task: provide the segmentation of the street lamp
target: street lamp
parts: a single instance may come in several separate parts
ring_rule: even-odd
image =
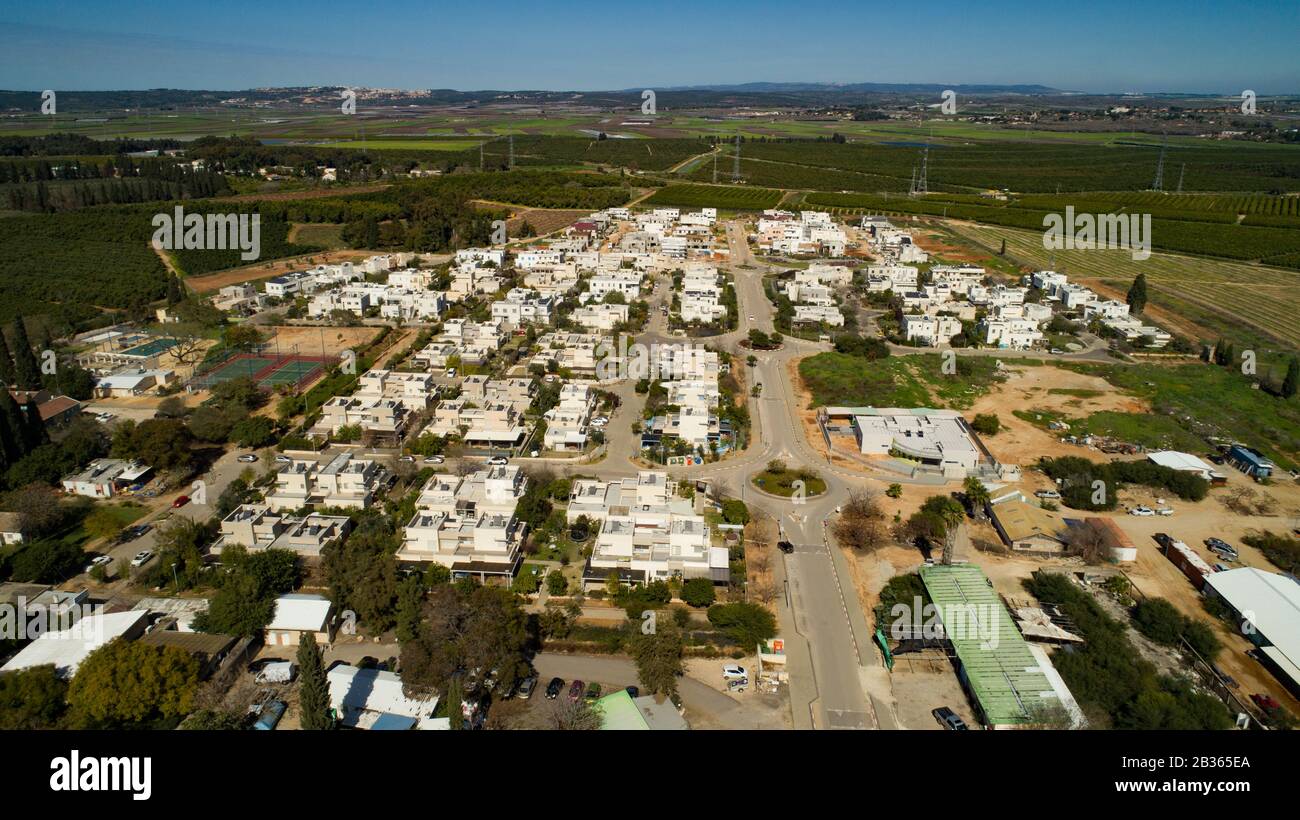
[[[178,579],[177,570],[178,563],[173,562],[171,566],[172,570],[173,570],[174,582],[177,592],[179,592],[179,583]]]

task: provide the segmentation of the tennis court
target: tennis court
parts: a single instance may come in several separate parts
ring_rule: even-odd
[[[158,338],[120,352],[120,355],[144,357],[153,357],[177,345],[176,340],[168,338]]]
[[[254,377],[261,371],[276,363],[275,358],[251,356],[238,356],[219,365],[214,369],[203,374],[202,379],[212,385],[242,377]]]
[[[262,376],[260,384],[264,386],[277,386],[283,384],[295,384],[305,381],[324,367],[324,362],[317,360],[310,360],[294,359],[286,362],[281,366]]]
[[[195,377],[191,382],[191,386],[201,389],[209,389],[218,384],[238,378],[253,378],[262,389],[271,389],[283,385],[301,385],[314,379],[338,359],[331,357],[301,356],[296,354],[282,355],[269,355],[264,351],[260,353],[241,353],[233,356]]]

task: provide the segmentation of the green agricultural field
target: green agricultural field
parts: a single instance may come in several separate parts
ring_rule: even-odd
[[[782,191],[764,188],[753,188],[738,186],[685,185],[669,185],[655,192],[644,204],[650,206],[713,207],[725,210],[764,210],[776,207],[784,195]]]
[[[1175,437],[1174,426],[1180,427],[1195,439],[1181,439],[1184,450],[1210,436],[1244,442],[1260,450],[1285,468],[1292,468],[1300,459],[1300,398],[1283,399],[1253,388],[1250,381],[1238,372],[1207,364],[1191,364],[1173,367],[1154,365],[1093,365],[1067,364],[1067,369],[1102,377],[1115,386],[1150,403],[1154,411],[1152,415],[1112,414],[1095,414],[1097,430],[1090,417],[1088,430],[1099,433],[1107,425],[1121,437],[1141,442],[1143,435]],[[1281,377],[1281,369],[1270,375]]]
[[[998,380],[996,359],[990,357],[957,357],[958,373],[944,375],[942,357],[938,354],[901,355],[868,362],[860,357],[828,351],[800,361],[799,374],[813,397],[812,406],[924,407],[962,409],[968,408]]]
[[[1138,272],[1147,276],[1151,304],[1171,309],[1215,332],[1236,338],[1244,326],[1292,351],[1300,347],[1300,272],[1237,262],[1158,253],[1145,260],[1134,260],[1126,250],[1065,250],[1050,252],[1042,248],[1042,233],[983,225],[950,224],[950,230],[996,252],[1005,238],[1008,257],[1034,269],[1052,266],[1068,274],[1073,280],[1096,281],[1125,293]]]
[[[351,140],[323,143],[320,147],[333,148],[352,148],[370,150],[402,150],[455,152],[476,149],[482,142],[481,140],[425,139],[370,139],[368,140]]]

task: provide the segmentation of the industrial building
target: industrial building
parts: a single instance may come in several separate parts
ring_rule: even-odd
[[[1300,583],[1283,574],[1264,571],[1253,567],[1243,567],[1206,575],[1204,595],[1223,601],[1242,623],[1242,633],[1258,647],[1257,658],[1294,694],[1300,698]]]
[[[1081,710],[1044,651],[1033,651],[1017,628],[1005,606],[980,568],[972,564],[924,566],[919,573],[943,624],[945,634],[956,652],[962,684],[971,694],[983,722],[991,729],[1030,727],[1063,717],[1076,728],[1084,723]]]

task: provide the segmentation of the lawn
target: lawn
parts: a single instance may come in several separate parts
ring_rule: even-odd
[[[1154,436],[1173,435],[1173,426],[1183,430],[1191,436],[1182,438],[1184,445],[1190,446],[1212,436],[1246,443],[1262,451],[1285,469],[1293,468],[1300,459],[1300,400],[1276,397],[1254,388],[1248,379],[1235,371],[1207,364],[1190,364],[1173,367],[1153,365],[1071,365],[1066,368],[1102,377],[1120,389],[1149,401],[1154,411],[1151,415],[1114,414],[1103,421],[1136,436],[1149,429]]]
[[[800,374],[813,397],[813,406],[932,407],[967,408],[997,380],[995,359],[988,357],[956,357],[957,373],[944,374],[944,358],[938,354],[917,354],[870,361],[854,355],[829,352],[815,355],[799,362]]]
[[[771,494],[789,498],[795,495],[797,482],[802,481],[804,497],[811,497],[823,494],[826,490],[826,482],[813,471],[784,469],[777,471],[766,469],[752,477],[751,481],[756,488]]]

